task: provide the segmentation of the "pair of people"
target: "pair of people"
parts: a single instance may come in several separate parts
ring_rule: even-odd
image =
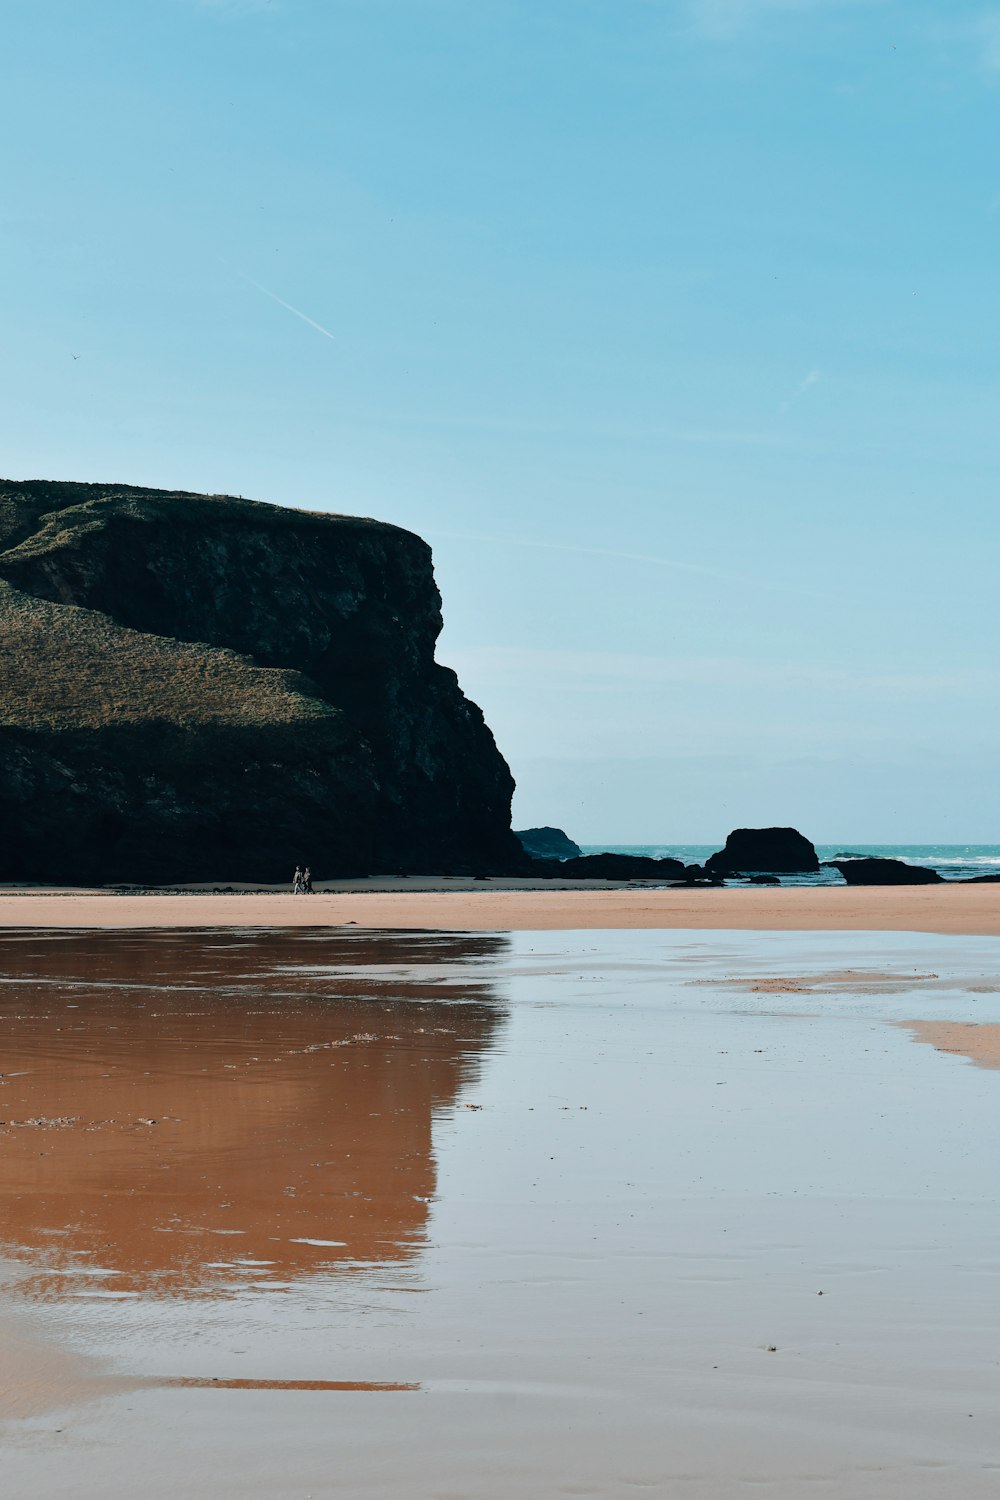
[[[302,893],[313,894],[313,887],[311,871],[309,867],[303,868],[297,865],[293,877],[292,894],[298,894]]]

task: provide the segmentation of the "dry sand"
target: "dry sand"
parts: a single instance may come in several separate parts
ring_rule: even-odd
[[[376,881],[324,887],[311,898],[264,890],[227,894],[198,890],[123,895],[100,891],[48,892],[7,890],[0,893],[0,928],[88,928],[320,927],[352,923],[365,928],[467,931],[514,930],[664,929],[920,931],[947,934],[1000,935],[1000,885],[952,885],[890,888],[809,887],[692,889],[614,888],[588,883],[584,887],[553,889],[551,883],[414,879],[393,883]]]

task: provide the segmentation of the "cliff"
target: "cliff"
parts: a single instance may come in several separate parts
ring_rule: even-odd
[[[319,875],[513,869],[524,857],[508,826],[513,780],[479,709],[463,696],[454,673],[433,660],[442,618],[429,547],[412,533],[368,519],[308,513],[240,499],[109,486],[0,481],[0,725],[0,879],[78,881],[283,880],[296,860],[308,861]]]

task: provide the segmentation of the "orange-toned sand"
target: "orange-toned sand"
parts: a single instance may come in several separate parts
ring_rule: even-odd
[[[974,1023],[943,1021],[912,1021],[903,1023],[914,1035],[916,1040],[933,1046],[938,1050],[967,1058],[978,1066],[993,1069],[1000,1069],[1000,1023]]]
[[[351,964],[337,977],[322,967],[338,954],[336,934],[320,945],[282,934],[258,933],[252,951],[168,932],[115,939],[87,933],[67,944],[44,935],[7,946],[0,999],[0,1153],[0,1222],[3,1243],[34,1259],[36,1278],[63,1283],[84,1256],[113,1275],[118,1293],[204,1291],[194,1268],[214,1263],[203,1279],[219,1291],[234,1256],[290,1278],[317,1264],[407,1263],[424,1242],[437,1178],[431,1131],[436,1111],[453,1106],[499,1024],[489,984],[470,978],[443,988],[415,977],[394,977],[390,1017],[384,986]],[[503,939],[459,936],[445,940],[448,963],[473,963],[501,947]],[[367,962],[385,961],[380,937],[365,940]],[[387,950],[402,962],[409,956],[404,938]],[[322,964],[318,976],[298,966],[309,960]],[[3,1362],[0,1354],[0,1415],[3,1405]],[[271,975],[263,986],[254,969]]]
[[[266,891],[221,895],[208,891],[122,895],[94,892],[0,893],[0,928],[126,928],[248,926],[320,926],[350,923],[369,928],[467,931],[656,928],[756,930],[818,930],[919,931],[952,934],[1000,935],[1000,885],[951,885],[893,888],[814,887],[693,889],[599,888],[554,889],[525,882],[415,879],[394,884],[371,882],[325,888],[312,897]]]

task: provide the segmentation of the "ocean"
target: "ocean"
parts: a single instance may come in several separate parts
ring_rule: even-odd
[[[963,879],[981,875],[1000,873],[1000,844],[968,845],[934,844],[880,845],[846,842],[838,844],[820,844],[815,846],[821,862],[849,854],[891,858],[934,869],[946,879]],[[685,863],[701,863],[723,845],[718,844],[581,845],[584,854],[607,852],[662,858],[668,857],[680,859]],[[843,879],[835,869],[821,869],[818,873],[781,876],[783,885],[840,885]]]

